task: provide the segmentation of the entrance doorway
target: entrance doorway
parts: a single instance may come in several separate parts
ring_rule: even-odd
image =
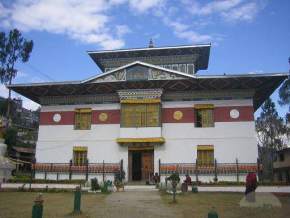
[[[129,150],[128,154],[129,156],[129,179],[132,181],[149,181],[154,171],[154,151],[152,150]]]
[[[133,151],[132,154],[132,179],[133,181],[137,181],[142,180],[142,153],[138,151]]]

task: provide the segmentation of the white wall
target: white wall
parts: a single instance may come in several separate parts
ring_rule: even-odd
[[[145,128],[120,128],[120,138],[147,138],[162,137],[162,128],[160,127],[147,127]]]
[[[190,163],[195,162],[197,155],[197,145],[214,145],[214,155],[218,162],[223,163],[234,163],[237,157],[240,163],[256,163],[258,155],[257,144],[255,136],[255,126],[253,121],[249,122],[216,122],[215,127],[203,128],[195,128],[193,123],[181,124],[163,124],[162,134],[166,141],[165,145],[156,146],[154,153],[155,171],[158,172],[158,160],[161,159],[161,162],[168,163]]]
[[[218,162],[223,162],[234,163],[237,157],[240,162],[255,163],[258,156],[254,122],[216,122],[215,127],[205,128],[198,128],[194,127],[194,123],[163,123],[162,129],[158,128],[159,134],[165,138],[166,142],[162,145],[154,145],[154,166],[155,172],[158,172],[158,160],[161,159],[161,162],[174,163],[191,163],[195,161],[197,154],[197,145],[214,145],[214,155]],[[128,161],[128,150],[127,146],[117,144],[116,139],[120,137],[132,137],[136,135],[141,138],[150,137],[156,137],[154,132],[147,130],[135,132],[134,133],[121,130],[119,124],[106,124],[102,125],[92,125],[90,130],[74,130],[73,125],[41,125],[39,128],[39,135],[36,150],[36,156],[37,162],[64,163],[68,163],[72,158],[73,150],[73,146],[88,146],[88,162],[119,162],[122,158],[124,162],[124,167],[127,177]],[[203,103],[211,103],[217,106],[252,106],[252,100],[224,100],[222,101],[175,102],[166,102],[162,103],[163,107],[171,108],[184,107],[193,107],[194,104]],[[90,107],[94,110],[113,109],[120,109],[120,104],[106,104],[102,105],[77,105],[55,106],[43,106],[41,111],[70,111],[80,107]]]

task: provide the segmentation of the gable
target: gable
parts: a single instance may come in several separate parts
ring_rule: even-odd
[[[174,80],[179,79],[177,80],[191,78],[191,76],[189,75],[184,75],[181,73],[176,72],[159,67],[152,66],[148,66],[147,64],[134,63],[112,71],[102,74],[101,74],[96,77],[86,81],[84,82],[96,83],[107,82],[128,81],[138,81],[159,80]]]

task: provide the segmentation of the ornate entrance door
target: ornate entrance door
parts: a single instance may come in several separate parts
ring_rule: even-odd
[[[150,180],[150,176],[153,175],[154,169],[154,168],[153,151],[146,151],[142,152],[142,180],[146,180],[146,181]]]

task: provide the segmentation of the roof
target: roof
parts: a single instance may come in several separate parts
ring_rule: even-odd
[[[105,68],[116,68],[127,64],[136,61],[142,61],[156,65],[174,64],[183,63],[194,63],[196,71],[198,70],[207,69],[209,60],[210,49],[211,45],[209,44],[202,44],[198,45],[188,45],[176,46],[158,47],[154,47],[126,49],[113,50],[97,51],[88,51],[88,53],[93,60],[99,67],[103,71],[105,71]],[[177,55],[180,58],[176,58]]]
[[[6,86],[16,92],[40,104],[40,98],[46,96],[65,96],[86,95],[109,94],[115,93],[119,90],[126,89],[136,89],[161,88],[165,91],[182,91],[225,90],[254,90],[254,95],[253,100],[255,110],[259,108],[266,98],[270,96],[289,75],[286,73],[257,74],[243,74],[221,75],[191,75],[176,71],[167,69],[150,64],[137,61],[138,62],[131,63],[108,72],[80,81],[55,82],[22,84],[14,84]],[[138,66],[139,66],[155,70],[159,73],[163,73],[165,77],[158,77],[154,79],[141,80],[133,81],[134,80],[129,81],[126,77],[117,79],[114,76],[118,73],[126,72],[127,69]]]

